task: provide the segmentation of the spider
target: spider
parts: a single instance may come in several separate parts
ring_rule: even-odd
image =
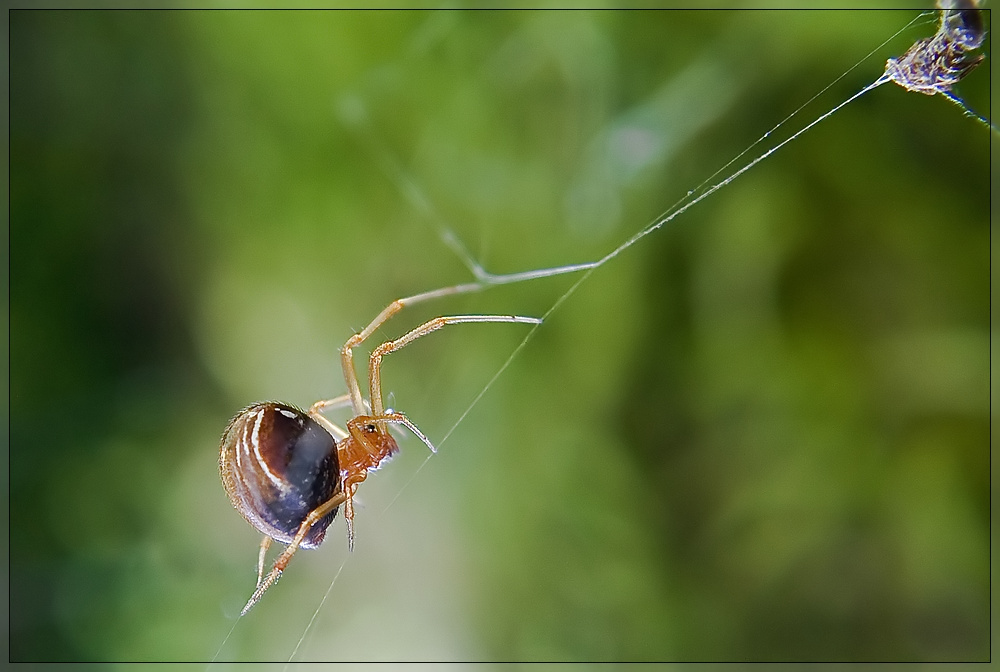
[[[397,339],[384,342],[371,352],[369,364],[369,400],[364,400],[353,362],[353,350],[371,336],[384,323],[408,305],[439,296],[477,289],[479,285],[460,285],[392,301],[365,329],[349,338],[339,352],[348,393],[333,399],[318,401],[305,412],[289,404],[269,401],[252,404],[233,417],[222,437],[219,462],[221,479],[232,504],[252,526],[264,535],[259,550],[256,589],[240,614],[245,615],[280,577],[297,549],[317,548],[342,504],[347,525],[349,548],[354,550],[353,496],[364,479],[400,449],[388,430],[388,424],[404,425],[434,453],[434,445],[405,415],[383,407],[380,370],[383,357],[449,324],[481,322],[542,323],[538,318],[502,315],[463,315],[435,317]],[[333,408],[350,405],[353,415],[345,430],[329,421],[322,413]],[[287,545],[264,576],[265,557],[273,539]]]

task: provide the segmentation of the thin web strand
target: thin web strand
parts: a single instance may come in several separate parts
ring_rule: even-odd
[[[762,161],[768,158],[777,151],[864,94],[889,81],[887,77],[883,76],[878,79],[819,117],[780,143],[765,152],[723,180],[717,183],[692,200],[667,215],[660,218],[637,233],[595,263],[595,267],[600,267],[611,260],[649,234],[657,230],[720,189],[726,186]]]
[[[303,631],[300,637],[283,668],[283,672],[287,672],[295,656],[301,647],[314,624],[321,610],[325,604],[331,593],[333,588],[342,572],[347,562],[347,557],[345,557],[330,583],[327,589]]]
[[[675,208],[679,207],[685,199],[700,193],[704,187],[751,151],[783,126],[830,89],[873,56],[890,42],[912,26],[934,15],[934,11],[929,11],[917,15],[909,22],[871,51],[851,67],[827,85],[745,149],[706,178],[692,190],[688,191],[685,197],[663,212],[660,216],[665,216]]]
[[[235,619],[231,628],[208,665],[206,666],[206,670],[210,669],[217,662],[218,658],[228,641],[231,637],[240,621],[242,618],[242,614]]]

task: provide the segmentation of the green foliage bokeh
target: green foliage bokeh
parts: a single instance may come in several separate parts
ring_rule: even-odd
[[[439,233],[450,230],[491,272],[504,273],[596,260],[655,218],[913,18],[914,12],[447,12],[11,12],[10,17],[10,651],[12,660],[207,660],[215,656],[252,588],[258,538],[227,502],[217,477],[217,441],[230,415],[253,400],[282,399],[303,406],[344,392],[336,348],[395,298],[472,279]],[[441,450],[433,460],[413,437],[360,491],[356,551],[349,555],[339,517],[321,549],[297,555],[279,585],[234,629],[221,660],[286,660],[336,577],[296,660],[978,660],[989,656],[990,133],[948,102],[888,86],[877,88],[592,274],[560,304],[466,416],[462,415],[527,334],[521,325],[456,325],[387,359],[385,390]],[[566,276],[509,285],[420,306],[386,324],[377,338],[392,338],[433,315],[457,313],[545,314],[577,279]],[[930,16],[884,45],[773,136],[786,136],[878,77],[884,61],[935,29]],[[960,84],[960,94],[981,114],[989,111],[989,60]],[[720,179],[765,149],[761,144],[715,178]]]

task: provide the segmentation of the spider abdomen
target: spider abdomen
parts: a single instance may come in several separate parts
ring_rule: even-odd
[[[307,515],[332,497],[340,488],[339,465],[335,439],[318,423],[300,410],[288,405],[272,402],[263,402],[249,406],[236,415],[227,428],[221,444],[219,467],[225,489],[234,507],[260,532],[282,543],[290,543]],[[326,530],[336,514],[336,507],[309,529],[300,546],[313,549],[322,542]]]

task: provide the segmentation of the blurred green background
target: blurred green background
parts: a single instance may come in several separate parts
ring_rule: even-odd
[[[459,422],[433,459],[415,438],[359,491],[356,550],[349,557],[340,517],[319,550],[298,553],[281,581],[223,642],[253,587],[258,535],[232,510],[217,476],[218,439],[231,415],[253,400],[280,399],[303,406],[344,392],[336,349],[395,298],[472,279],[438,234],[450,230],[493,273],[596,260],[653,219],[874,49],[875,53],[771,137],[783,138],[879,76],[886,60],[936,29],[932,16],[887,42],[916,12],[453,12],[430,13],[20,12],[10,13],[10,653],[12,660],[237,660],[287,660],[336,577],[295,660],[744,660],[982,660],[989,656],[990,135],[949,102],[883,86],[859,100],[593,274],[561,304],[463,420],[459,418],[530,330],[522,325],[462,325],[438,333],[385,360],[387,400],[438,442]],[[434,315],[475,312],[544,315],[576,280],[564,275],[421,305],[386,324],[375,340],[390,339]],[[990,60],[956,88],[977,111],[989,114]]]

